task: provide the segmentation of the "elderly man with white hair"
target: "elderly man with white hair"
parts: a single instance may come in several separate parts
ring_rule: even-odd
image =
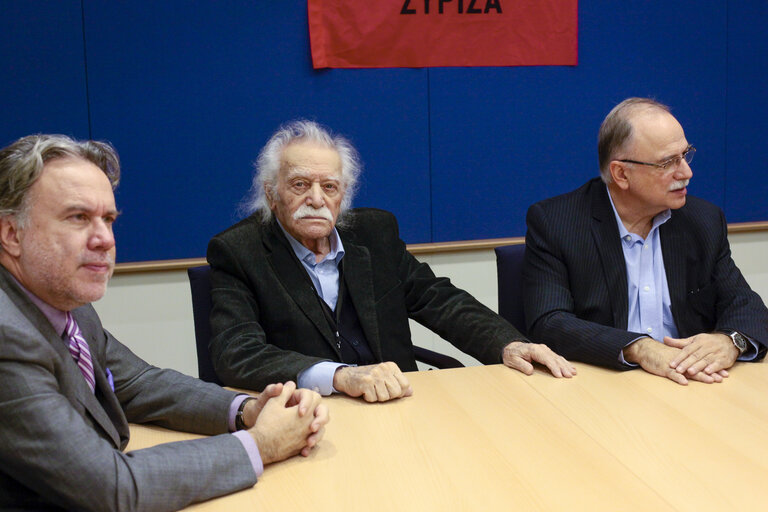
[[[257,390],[276,379],[297,379],[299,386],[314,389],[325,395],[335,391],[374,402],[409,396],[413,391],[403,371],[417,370],[408,322],[411,317],[485,364],[502,363],[529,374],[533,372],[532,362],[543,363],[557,377],[570,377],[576,373],[571,364],[543,345],[531,344],[510,324],[447,279],[435,277],[429,266],[416,260],[399,237],[396,219],[388,212],[371,208],[349,209],[360,169],[357,153],[345,138],[333,135],[313,121],[296,121],[281,128],[271,137],[258,158],[251,199],[252,215],[211,239],[207,256],[212,269],[211,355],[217,375],[225,384]]]

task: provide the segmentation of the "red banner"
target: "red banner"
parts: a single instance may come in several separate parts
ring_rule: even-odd
[[[578,0],[308,0],[308,16],[313,64],[315,68],[474,66],[577,65]]]

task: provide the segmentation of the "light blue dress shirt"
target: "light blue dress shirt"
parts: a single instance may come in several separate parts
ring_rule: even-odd
[[[652,227],[645,239],[627,230],[617,212],[609,191],[609,199],[617,222],[626,266],[628,290],[628,331],[641,333],[660,342],[667,336],[678,338],[679,336],[671,310],[671,302],[661,246],[659,227],[671,218],[671,210],[668,209],[656,215],[652,221]],[[738,360],[751,360],[757,355],[757,346],[750,340],[754,350],[748,350]],[[638,365],[625,361],[623,351],[618,354],[622,363],[632,366]],[[632,343],[642,337],[638,336]]]
[[[335,227],[329,236],[331,249],[329,253],[318,263],[315,254],[288,233],[278,220],[278,224],[282,230],[295,254],[307,272],[319,297],[334,311],[338,300],[340,271],[339,273],[339,265],[345,253],[342,242]],[[297,387],[312,389],[325,396],[337,391],[333,388],[333,378],[336,370],[340,367],[349,365],[330,361],[325,361],[316,364],[304,370],[297,377]]]

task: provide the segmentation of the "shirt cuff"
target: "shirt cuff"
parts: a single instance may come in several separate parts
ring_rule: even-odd
[[[626,361],[623,353],[623,349],[634,343],[640,339],[644,338],[649,336],[639,336],[633,340],[625,345],[619,352],[618,358],[620,363],[631,368],[635,368],[639,367],[639,364]]]
[[[233,437],[234,436],[241,442],[247,453],[257,478],[260,478],[264,469],[263,464],[257,444],[250,433],[244,430],[232,433]]]
[[[315,364],[301,372],[297,377],[297,386],[300,388],[310,389],[318,393],[323,396],[327,396],[338,391],[333,388],[333,378],[336,370],[340,367],[349,366],[347,364],[329,361],[324,361]]]
[[[737,361],[752,361],[756,359],[758,355],[760,348],[759,344],[753,340],[749,337],[742,335],[749,343],[746,351],[741,355],[737,359]]]

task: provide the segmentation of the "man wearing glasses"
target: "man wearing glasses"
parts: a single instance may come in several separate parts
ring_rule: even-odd
[[[735,361],[755,361],[764,358],[768,341],[768,311],[759,296],[752,291],[731,258],[724,215],[717,206],[686,194],[692,172],[690,165],[696,150],[687,141],[682,127],[665,106],[651,99],[629,98],[615,107],[602,122],[598,139],[600,174],[575,191],[534,204],[528,211],[524,279],[526,321],[530,338],[545,343],[566,358],[618,369],[640,368],[683,385],[690,379],[708,383],[722,382]]]

